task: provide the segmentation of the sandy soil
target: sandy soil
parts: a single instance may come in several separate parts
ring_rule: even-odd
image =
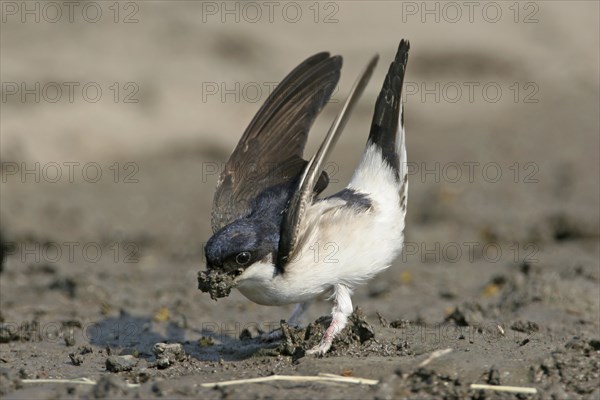
[[[472,13],[461,3],[427,3],[439,14],[428,14],[421,2],[365,2],[277,3],[271,17],[264,3],[131,2],[86,2],[60,17],[43,3],[27,2],[39,15],[22,14],[22,3],[2,2],[1,49],[1,236],[4,259],[0,272],[0,394],[4,398],[339,398],[600,398],[599,131],[599,6],[597,2],[478,3]],[[407,141],[411,167],[405,254],[387,271],[356,291],[354,321],[324,358],[306,357],[303,351],[318,339],[331,304],[320,300],[309,310],[304,331],[287,330],[283,342],[264,343],[259,332],[279,328],[292,309],[256,306],[237,292],[216,302],[197,290],[196,273],[204,267],[202,244],[210,237],[210,207],[218,171],[271,86],[308,55],[324,49],[345,56],[340,88],[314,127],[306,154],[312,154],[359,70],[374,51],[381,54],[380,66],[332,156],[327,170],[335,180],[328,192],[344,187],[358,159],[368,132],[373,105],[387,66],[401,37],[411,39],[406,101]],[[202,383],[273,375],[316,375],[321,372],[379,380],[376,385],[303,382],[278,382],[205,389]],[[516,395],[469,389],[473,382],[537,388],[536,395]],[[31,383],[29,379],[92,379],[99,384]],[[427,363],[428,357],[445,348],[453,350]]]

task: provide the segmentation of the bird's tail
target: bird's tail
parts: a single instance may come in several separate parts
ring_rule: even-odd
[[[401,207],[405,210],[406,206],[407,176],[407,162],[404,127],[404,120],[402,98],[402,90],[410,45],[408,41],[403,39],[400,44],[396,55],[385,78],[382,89],[376,102],[371,128],[366,148],[361,163],[352,180],[351,186],[366,192],[376,192],[380,179],[393,176],[393,183],[399,190]]]

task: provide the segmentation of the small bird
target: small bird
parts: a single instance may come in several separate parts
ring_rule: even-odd
[[[377,99],[370,132],[362,158],[346,188],[328,197],[318,197],[330,182],[323,167],[374,69],[379,56],[373,57],[359,77],[316,154],[308,162],[302,158],[309,131],[315,119],[330,97],[339,80],[343,58],[323,52],[306,59],[287,76],[271,94],[250,123],[221,173],[214,198],[212,217],[213,234],[205,246],[207,270],[198,273],[199,288],[215,299],[227,296],[234,286],[252,302],[269,306],[297,304],[288,324],[296,326],[312,300],[324,293],[330,293],[333,301],[332,320],[319,344],[306,353],[322,355],[329,350],[336,335],[343,330],[353,309],[351,298],[353,289],[389,267],[402,250],[408,190],[403,109],[401,96],[410,43],[402,39]]]

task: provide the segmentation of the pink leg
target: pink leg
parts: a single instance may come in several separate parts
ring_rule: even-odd
[[[348,318],[352,312],[351,291],[348,287],[339,284],[334,286],[334,292],[333,296],[334,302],[334,306],[332,312],[332,321],[322,338],[320,344],[307,351],[306,354],[324,355],[329,350],[335,337],[346,327]]]
[[[310,301],[306,302],[297,304],[292,314],[288,320],[288,325],[292,326],[293,327],[300,327],[301,325],[301,319],[304,314],[309,307],[310,305]]]

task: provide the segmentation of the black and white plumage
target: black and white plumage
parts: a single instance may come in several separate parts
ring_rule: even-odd
[[[228,275],[241,293],[254,302],[265,305],[298,304],[289,322],[295,325],[313,298],[330,291],[334,304],[331,323],[318,346],[308,352],[322,354],[327,352],[334,338],[346,325],[352,310],[351,294],[353,289],[389,267],[402,250],[407,198],[407,177],[403,109],[401,95],[409,48],[409,41],[401,40],[395,60],[391,64],[376,103],[370,134],[360,163],[346,189],[326,198],[317,197],[328,184],[327,176],[323,171],[324,164],[371,75],[378,57],[371,60],[357,81],[341,111],[316,154],[307,162],[301,157],[311,125],[329,98],[339,79],[342,60],[340,56],[330,57],[328,53],[320,53],[306,60],[288,75],[266,101],[248,127],[230,158],[219,180],[214,200],[212,216],[213,234],[205,248],[208,272]]]

